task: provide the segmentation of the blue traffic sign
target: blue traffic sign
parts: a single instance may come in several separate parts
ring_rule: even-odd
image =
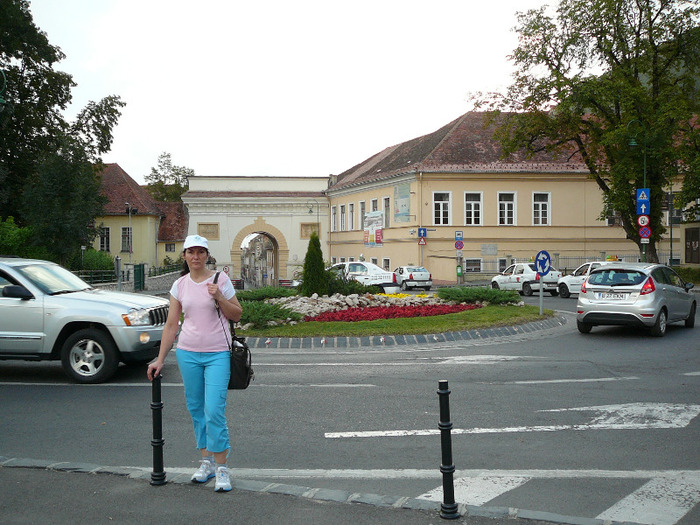
[[[423,238],[427,237],[427,228],[418,228],[418,236],[419,238]]]
[[[536,255],[535,260],[535,264],[537,272],[540,276],[544,276],[548,274],[551,268],[551,260],[550,256],[547,251],[543,250]]]
[[[636,203],[637,215],[649,215],[650,211],[650,188],[638,188],[636,191]]]

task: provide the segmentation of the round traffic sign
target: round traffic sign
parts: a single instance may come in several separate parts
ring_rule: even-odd
[[[535,256],[535,263],[536,269],[538,274],[542,277],[548,274],[551,268],[551,260],[550,256],[547,251],[542,250]]]
[[[641,238],[648,238],[651,236],[652,232],[650,228],[646,226],[643,227],[639,229],[639,234]]]
[[[637,221],[639,226],[641,227],[648,226],[650,222],[650,217],[647,215],[639,215]]]
[[[463,249],[464,246],[463,241],[459,240],[455,242],[455,247],[458,251],[459,250]]]

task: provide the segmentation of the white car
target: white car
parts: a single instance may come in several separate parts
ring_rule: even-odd
[[[609,263],[605,261],[594,261],[590,262],[587,262],[581,265],[569,275],[562,276],[558,281],[558,289],[559,293],[562,298],[568,298],[572,294],[579,294],[583,283],[592,270]]]
[[[491,287],[495,289],[514,290],[526,296],[532,295],[535,290],[539,291],[541,281],[543,284],[543,290],[555,297],[559,293],[557,285],[558,280],[563,274],[552,267],[549,272],[542,278],[539,277],[534,262],[529,263],[520,263],[512,264],[501,273],[493,277],[491,281]]]
[[[399,266],[394,271],[397,281],[401,288],[401,290],[406,290],[409,288],[422,288],[428,291],[432,286],[432,276],[428,270],[420,266]]]
[[[350,262],[338,263],[332,266],[331,269],[340,273],[345,279],[353,279],[367,286],[380,286],[386,294],[392,294],[399,293],[400,288],[397,282],[396,273],[387,271],[373,263],[352,261],[354,262]]]

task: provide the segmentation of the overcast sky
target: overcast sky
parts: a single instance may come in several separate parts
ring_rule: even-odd
[[[276,176],[324,176],[341,173],[387,147],[434,131],[471,109],[468,98],[472,92],[501,90],[511,82],[512,65],[506,58],[516,46],[516,12],[543,5],[546,0],[420,0],[357,0],[342,2],[330,0],[212,0],[205,2],[173,0],[31,0],[30,10],[37,26],[48,34],[49,41],[68,56],[54,68],[70,73],[76,83],[73,104],[66,116],[70,119],[89,101],[117,94],[127,103],[114,133],[113,147],[103,160],[117,163],[141,184],[163,151],[171,153],[173,164],[192,168],[197,175]]]

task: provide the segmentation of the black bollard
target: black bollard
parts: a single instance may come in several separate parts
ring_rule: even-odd
[[[166,478],[166,474],[164,470],[163,451],[164,440],[162,438],[162,416],[163,404],[161,400],[161,383],[162,375],[159,375],[152,380],[152,400],[151,404],[153,425],[153,438],[151,442],[153,449],[153,470],[151,474],[151,485],[163,485],[167,483]]]
[[[454,477],[455,467],[453,463],[452,452],[451,432],[453,425],[450,419],[449,397],[450,393],[447,380],[440,380],[438,393],[440,405],[440,416],[439,427],[441,435],[442,463],[440,467],[443,478],[443,503],[441,504],[440,517],[444,519],[458,519],[460,516],[454,494]]]

